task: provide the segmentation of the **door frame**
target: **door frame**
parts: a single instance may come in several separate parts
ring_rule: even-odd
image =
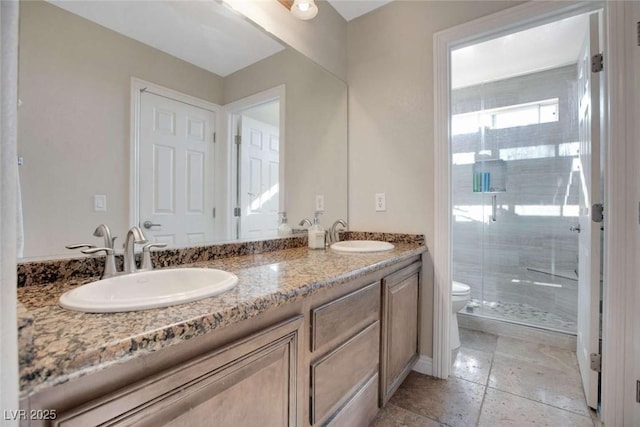
[[[450,125],[450,50],[504,35],[517,30],[523,30],[564,18],[605,8],[604,4],[600,2],[567,3],[563,2],[529,2],[434,34],[434,145],[435,169],[434,173],[435,209],[435,235],[433,255],[434,271],[433,375],[439,378],[447,378],[450,372],[451,358],[449,333],[450,329],[452,264],[451,223],[452,210],[451,204],[451,151],[449,143]],[[602,32],[606,34],[606,25]]]
[[[237,186],[236,150],[233,149],[237,116],[244,110],[278,100],[279,104],[279,150],[280,154],[279,171],[279,212],[286,211],[286,184],[285,180],[286,136],[285,128],[286,118],[286,85],[282,84],[251,95],[225,105],[222,112],[226,138],[226,157],[225,161],[229,176],[225,203],[227,207],[226,228],[229,238],[236,240],[234,233],[235,218],[232,211],[235,206],[235,201]]]
[[[140,184],[139,180],[140,142],[140,129],[141,123],[140,119],[141,97],[144,90],[173,100],[211,111],[215,114],[214,127],[217,139],[220,133],[221,113],[222,107],[211,102],[195,97],[177,91],[136,77],[131,77],[130,139],[130,152],[129,159],[130,163],[129,196],[129,221],[130,227],[139,226],[140,216],[139,204]],[[218,143],[213,143],[213,161],[217,171],[219,163]],[[214,206],[218,206],[218,202],[220,191],[214,191]],[[212,189],[215,188],[218,176],[217,172],[213,175]]]
[[[607,147],[607,164],[616,167],[606,167],[605,204],[605,223],[604,286],[602,382],[601,395],[603,420],[607,425],[624,426],[637,424],[636,382],[639,369],[634,363],[634,351],[640,339],[637,334],[639,326],[634,322],[637,311],[635,304],[640,298],[640,292],[637,288],[637,279],[640,268],[638,263],[639,241],[637,162],[640,156],[637,146],[640,130],[637,118],[640,100],[636,102],[638,85],[636,75],[639,71],[633,62],[638,48],[636,44],[637,20],[640,14],[636,2],[606,2],[606,23],[607,29],[605,64],[607,83],[606,107],[609,115],[606,132],[609,143]]]

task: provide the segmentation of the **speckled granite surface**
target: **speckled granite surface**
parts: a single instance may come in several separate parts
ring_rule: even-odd
[[[21,366],[31,363],[35,355],[34,340],[34,328],[33,321],[34,323],[33,315],[26,309],[24,305],[18,302],[17,309],[18,331],[18,346],[20,350],[19,354],[20,358],[19,362]]]
[[[373,232],[351,231],[340,232],[340,240],[373,240],[384,241],[392,243],[412,243],[425,244],[425,240],[424,235],[393,233]]]
[[[21,347],[20,362],[21,395],[25,397],[43,389],[162,348],[176,344],[182,341],[255,316],[265,311],[296,301],[321,289],[338,285],[426,251],[424,244],[415,242],[407,243],[399,241],[393,251],[367,254],[343,254],[328,250],[309,250],[307,246],[208,261],[193,262],[188,266],[218,268],[235,273],[240,279],[235,288],[222,295],[172,307],[127,313],[93,314],[69,311],[57,306],[57,300],[62,293],[96,278],[81,278],[59,281],[43,286],[28,286],[18,289],[18,298],[33,320],[33,352]]]
[[[254,241],[238,242],[186,248],[161,250],[152,252],[152,260],[155,267],[166,267],[238,256],[261,253],[303,246],[307,246],[307,235],[279,238]],[[95,277],[102,273],[104,264],[104,256],[80,256],[76,258],[19,263],[17,269],[18,287],[39,285],[61,281]],[[121,255],[116,255],[116,263],[118,270],[122,269],[123,259]],[[136,259],[140,260],[140,253]]]

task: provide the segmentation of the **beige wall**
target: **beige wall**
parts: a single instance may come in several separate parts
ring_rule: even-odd
[[[285,125],[285,157],[286,207],[290,225],[295,226],[303,217],[312,218],[315,205],[315,195],[325,195],[325,213],[320,221],[327,229],[335,220],[347,217],[347,84],[291,48],[225,77],[225,104],[235,101],[282,84],[286,84]]]
[[[20,5],[20,57],[19,96],[22,102],[19,112],[18,151],[26,163],[19,168],[23,192],[25,229],[25,256],[65,254],[64,244],[88,240],[95,244],[91,235],[96,225],[102,222],[108,223],[121,239],[129,224],[129,162],[130,80],[133,76],[220,104],[223,96],[222,79],[218,76],[104,28],[43,2],[23,1]],[[93,212],[93,194],[106,194],[108,210],[105,214]]]
[[[290,12],[277,1],[253,0],[231,0],[231,4],[243,14],[258,25],[274,35],[343,80],[346,80],[347,72],[347,23],[337,11],[325,0],[316,0],[319,11],[314,19],[307,21],[300,20],[292,16]]]
[[[349,220],[351,229],[362,230],[425,233],[428,247],[432,248],[434,240],[433,137],[433,35],[437,32],[514,5],[516,2],[483,1],[451,2],[426,1],[396,1],[348,23],[349,144]],[[428,356],[432,355],[432,282],[430,274],[425,274],[424,301],[425,315],[423,321],[422,353]],[[374,212],[374,193],[386,192],[387,212]],[[424,271],[431,271],[430,261]]]

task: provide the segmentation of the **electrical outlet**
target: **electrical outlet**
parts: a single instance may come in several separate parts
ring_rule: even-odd
[[[386,211],[386,197],[385,193],[376,193],[375,196],[375,211],[380,212]]]
[[[316,211],[323,211],[325,210],[324,195],[316,195],[316,199],[315,208]]]
[[[94,195],[94,212],[106,212],[107,210],[107,202],[106,195]]]

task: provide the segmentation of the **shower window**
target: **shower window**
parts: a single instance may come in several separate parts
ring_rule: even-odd
[[[470,113],[458,114],[452,116],[452,135],[472,134],[478,132],[481,127],[485,127],[491,129],[500,129],[537,124],[554,122],[558,122],[558,105],[559,99],[555,99],[505,107],[492,110],[488,110],[478,111]]]

